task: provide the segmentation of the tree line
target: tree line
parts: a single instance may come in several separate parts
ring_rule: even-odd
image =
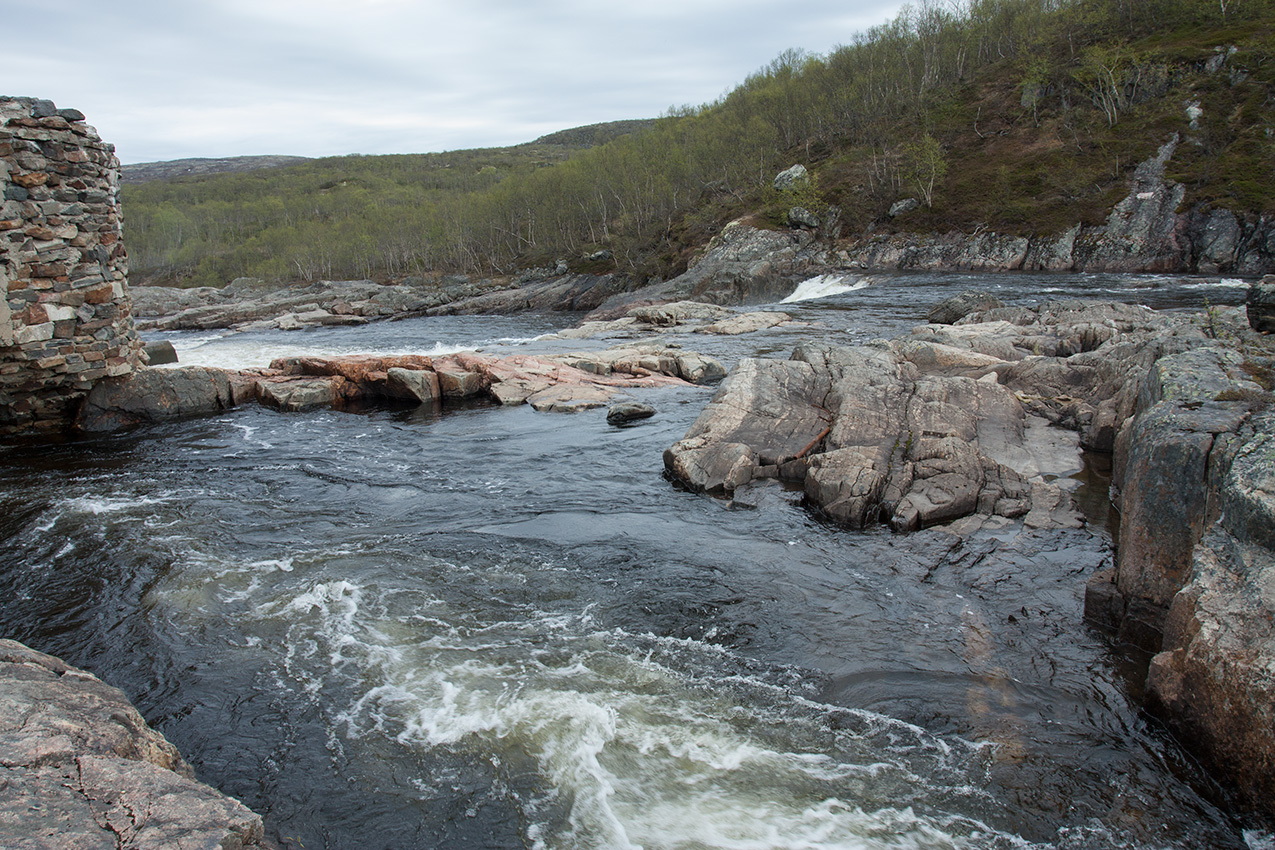
[[[123,186],[126,236],[134,279],[218,285],[243,275],[281,280],[393,278],[439,271],[503,274],[565,258],[578,266],[599,248],[609,249],[614,268],[637,281],[681,270],[691,247],[731,217],[785,206],[769,184],[776,171],[800,160],[817,172],[820,204],[838,208],[847,227],[880,220],[891,202],[906,193],[923,198],[922,227],[1049,225],[1044,207],[1071,206],[1059,218],[1105,208],[1112,184],[1162,141],[1153,134],[1182,113],[1173,93],[1227,41],[1245,44],[1245,70],[1211,78],[1217,102],[1186,176],[1213,187],[1217,202],[1264,210],[1275,171],[1275,149],[1261,140],[1274,90],[1270,57],[1275,0],[922,0],[824,56],[789,49],[714,103],[672,108],[657,120],[605,132],[569,134],[511,148],[435,154],[330,158],[279,169]],[[1230,111],[1225,121],[1212,115],[1223,104]],[[979,206],[974,194],[996,198]]]

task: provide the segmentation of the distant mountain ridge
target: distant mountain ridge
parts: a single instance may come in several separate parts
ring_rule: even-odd
[[[239,173],[267,168],[283,167],[308,161],[309,157],[278,155],[263,155],[220,158],[191,158],[168,161],[122,165],[121,170],[121,180],[125,183],[143,183],[155,180],[223,173]]]

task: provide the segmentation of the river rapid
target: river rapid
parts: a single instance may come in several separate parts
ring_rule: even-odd
[[[1085,531],[1033,532],[1015,526],[959,538],[939,528],[905,537],[832,528],[801,505],[801,495],[772,482],[723,500],[682,492],[663,477],[662,452],[694,422],[712,389],[633,390],[659,413],[633,428],[607,426],[604,409],[571,415],[480,405],[436,411],[388,408],[284,414],[252,405],[222,415],[53,444],[0,447],[0,633],[88,669],[125,691],[207,781],[263,813],[270,838],[287,848],[978,848],[1269,848],[1271,836],[1230,810],[1227,798],[1139,708],[1138,663],[1081,622],[1084,579],[1111,561],[1102,457],[1075,466],[1074,479],[1092,521]],[[668,336],[731,365],[741,356],[786,357],[802,339],[850,343],[907,332],[940,299],[977,285],[1014,304],[1059,297],[1115,298],[1159,309],[1241,303],[1244,286],[1210,277],[894,275],[812,282],[804,294],[823,296],[776,306],[813,325],[738,337]],[[428,318],[304,332],[168,334],[184,362],[240,368],[290,353],[438,353],[476,347],[491,353],[568,351],[616,342],[541,339],[578,316]]]

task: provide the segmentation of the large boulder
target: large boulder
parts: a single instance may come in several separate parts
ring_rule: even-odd
[[[207,415],[232,407],[237,401],[229,374],[224,370],[195,366],[172,369],[143,368],[123,377],[106,379],[97,383],[86,398],[76,423],[84,431],[108,431],[188,416]]]
[[[743,359],[683,439],[664,452],[668,473],[694,490],[729,495],[755,478],[779,478],[802,483],[809,502],[834,521],[857,528],[885,520],[898,530],[911,530],[977,513],[1013,517],[1025,516],[1033,507],[1031,481],[1010,465],[1033,466],[1026,438],[1026,413],[1014,395],[994,381],[961,377],[927,377],[887,344],[855,347],[798,348],[789,361]],[[1041,498],[1065,499],[1044,486]]]
[[[197,781],[175,747],[149,726],[121,692],[91,674],[11,640],[0,640],[0,828],[5,846],[30,850],[62,850],[69,847],[132,850],[167,847],[242,849],[263,846],[262,819],[239,802]]]

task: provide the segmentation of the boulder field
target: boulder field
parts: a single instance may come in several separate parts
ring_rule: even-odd
[[[1034,308],[1001,306],[986,296],[967,294],[940,305],[909,337],[851,347],[799,346],[788,360],[741,359],[684,437],[664,452],[667,473],[689,489],[730,497],[759,480],[779,479],[803,490],[807,504],[824,518],[853,529],[886,522],[898,533],[942,523],[957,531],[1018,520],[1041,530],[1082,524],[1066,485],[1081,463],[1080,448],[1113,453],[1112,502],[1120,513],[1115,566],[1092,577],[1086,589],[1086,617],[1124,643],[1153,654],[1147,681],[1148,702],[1200,757],[1257,807],[1275,813],[1275,414],[1272,410],[1275,344],[1260,333],[1261,298],[1249,298],[1249,320],[1237,309],[1212,309],[1203,314],[1162,313],[1115,303],[1053,302]]]

